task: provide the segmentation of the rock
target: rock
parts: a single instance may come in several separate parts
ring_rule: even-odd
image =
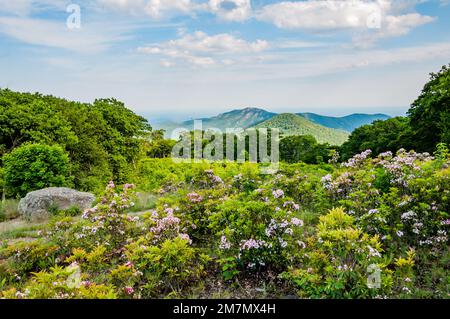
[[[49,217],[49,209],[54,206],[60,210],[64,210],[73,207],[78,207],[81,211],[92,207],[92,205],[95,200],[95,196],[90,193],[81,192],[68,188],[61,188],[53,187],[39,190],[28,193],[25,197],[20,200],[18,210],[28,220],[33,220],[33,221],[45,219]]]

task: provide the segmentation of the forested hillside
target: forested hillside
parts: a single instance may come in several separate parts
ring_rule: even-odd
[[[302,116],[311,121],[318,124],[331,128],[342,130],[349,132],[353,131],[357,128],[364,125],[369,124],[377,120],[385,120],[390,118],[390,116],[383,114],[353,114],[341,117],[337,117],[325,116],[313,113],[298,113],[298,115]]]
[[[251,107],[242,109],[238,109],[220,114],[216,116],[197,119],[202,121],[202,129],[214,128],[219,129],[225,132],[226,129],[241,128],[245,129],[257,125],[278,115],[277,113],[269,112],[263,109]],[[351,132],[358,127],[371,123],[376,120],[384,120],[390,118],[387,114],[353,114],[341,117],[337,117],[325,116],[313,113],[296,113],[314,123],[333,129],[343,130],[347,132]],[[157,129],[162,129],[166,131],[166,137],[171,137],[171,133],[178,128],[184,128],[188,130],[193,130],[194,120],[182,121],[184,122],[164,121],[155,121],[152,125]]]
[[[290,113],[285,113],[276,116],[255,126],[255,128],[275,128],[280,130],[280,134],[284,136],[297,135],[308,135],[312,136],[320,143],[327,143],[333,145],[340,145],[346,141],[348,137],[348,133],[340,130],[331,129],[318,124],[316,124],[298,115]]]

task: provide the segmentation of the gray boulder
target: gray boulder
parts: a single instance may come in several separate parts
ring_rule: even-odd
[[[49,217],[49,209],[56,206],[59,210],[63,210],[74,207],[78,207],[81,211],[92,207],[92,205],[95,200],[95,196],[90,193],[81,192],[68,188],[51,187],[49,188],[39,190],[28,193],[25,197],[20,200],[18,210],[28,220],[33,220],[33,221],[45,219]]]

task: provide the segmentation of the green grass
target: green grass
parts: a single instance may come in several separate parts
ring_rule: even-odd
[[[159,197],[153,193],[147,192],[141,192],[139,193],[138,193],[135,200],[135,204],[130,211],[133,212],[141,212],[155,208],[156,206],[157,201]]]
[[[0,240],[12,239],[25,238],[39,238],[37,232],[45,227],[45,223],[33,224],[28,223],[22,220],[16,220],[7,222],[0,223]]]
[[[19,216],[18,205],[19,201],[14,199],[8,199],[4,201],[0,201],[0,222],[2,221],[14,219],[18,217]]]

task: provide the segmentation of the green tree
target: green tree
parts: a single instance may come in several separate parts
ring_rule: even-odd
[[[74,184],[78,189],[94,191],[100,190],[109,179],[113,178],[119,183],[128,181],[137,160],[143,155],[142,148],[143,138],[151,132],[151,127],[144,118],[127,109],[123,103],[114,99],[100,99],[91,104],[68,101],[64,99],[39,94],[21,93],[0,89],[0,156],[10,152],[24,143],[59,144],[68,153],[74,177]]]
[[[26,142],[52,143],[57,143],[64,145],[76,143],[77,138],[72,130],[70,122],[56,109],[51,107],[41,99],[39,94],[20,94],[7,90],[0,90],[0,156],[10,151]]]
[[[426,83],[420,95],[413,103],[408,113],[414,134],[415,146],[416,150],[421,151],[426,151],[431,153],[439,142],[450,144],[450,65],[448,66],[443,66],[441,70],[437,73],[431,73],[429,82]]]
[[[380,120],[376,121],[371,124],[362,126],[354,130],[347,141],[341,146],[340,151],[343,159],[345,160],[356,154],[368,149],[371,149],[374,155],[377,155],[382,152],[389,151],[396,152],[399,148],[411,149],[414,145],[411,130],[409,124],[409,119],[404,117],[397,117],[387,120]]]
[[[5,188],[4,175],[4,170],[1,166],[0,168],[0,184],[1,200],[2,204],[5,200],[6,198]]]
[[[146,152],[148,157],[153,158],[166,158],[171,156],[171,153],[173,148],[177,141],[165,139],[160,139],[162,140],[157,140],[153,141],[147,146],[147,150]]]
[[[4,177],[6,189],[9,195],[22,197],[31,191],[53,186],[70,186],[69,169],[69,160],[68,156],[60,146],[53,146],[38,144],[26,144],[19,147],[14,150],[4,158]]]
[[[313,164],[317,163],[322,162],[329,157],[330,152],[330,148],[328,144],[318,144],[316,140],[313,136],[307,135],[300,135],[296,136],[290,136],[280,139],[280,159],[289,163],[302,162]]]

